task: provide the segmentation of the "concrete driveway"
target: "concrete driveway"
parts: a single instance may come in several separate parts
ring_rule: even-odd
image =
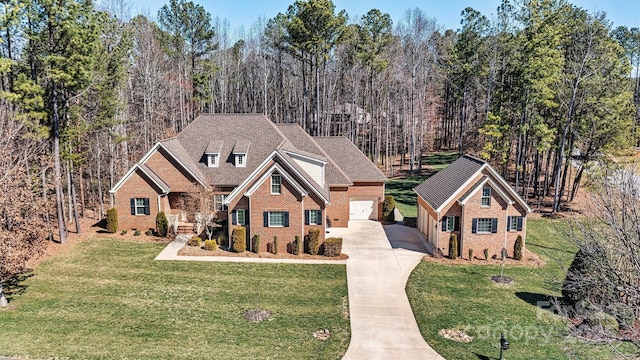
[[[423,247],[417,230],[399,225],[391,225],[383,227],[380,223],[371,221],[349,221],[349,228],[329,229],[327,236],[343,237],[343,253],[348,254],[347,269],[351,329],[351,342],[343,359],[444,359],[425,342],[420,333],[405,292],[406,281],[411,272],[428,250]]]

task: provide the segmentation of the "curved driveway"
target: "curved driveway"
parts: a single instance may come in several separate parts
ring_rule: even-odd
[[[372,221],[350,221],[348,228],[331,228],[326,236],[343,237],[343,253],[350,255],[347,264],[347,272],[351,330],[351,342],[343,359],[421,359],[425,360],[444,359],[427,344],[421,335],[411,309],[405,290],[406,282],[411,272],[426,253],[417,230],[400,225],[391,225],[383,227],[380,223]]]

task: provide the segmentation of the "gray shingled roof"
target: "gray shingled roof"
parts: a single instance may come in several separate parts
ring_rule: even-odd
[[[325,180],[328,185],[352,185],[352,182],[346,174],[324,150],[317,142],[317,138],[312,137],[299,126],[295,124],[277,124],[280,131],[287,137],[288,141],[283,146],[283,148],[303,155],[308,154],[314,154],[317,158],[322,159],[328,162],[325,168]]]
[[[206,114],[198,117],[177,136],[176,140],[180,142],[184,148],[185,152],[199,170],[205,177],[209,184],[217,186],[237,186],[251,174],[269,155],[278,148],[285,139],[268,118],[259,114]],[[220,153],[220,163],[218,168],[208,168],[204,153],[211,139],[223,141]],[[236,167],[233,152],[237,139],[250,144],[246,158],[246,167]]]
[[[197,177],[200,182],[206,183],[206,178],[200,170],[200,167],[195,163],[197,163],[188,151],[182,145],[180,141],[175,138],[164,140],[159,142],[166,147],[169,152],[175,157],[190,171]]]
[[[249,150],[250,145],[250,141],[248,140],[237,140],[234,145],[232,152],[234,154],[247,154]]]
[[[208,145],[205,151],[205,154],[219,154],[221,150],[223,144],[223,140],[211,140]]]
[[[386,181],[387,179],[385,175],[346,137],[315,137],[314,139],[338,166],[349,178],[352,182],[361,181]]]
[[[468,155],[464,155],[442,170],[441,170],[413,189],[420,196],[434,209],[438,209],[471,178],[487,163],[482,160]]]
[[[163,192],[167,193],[171,190],[170,189],[169,185],[164,182],[161,178],[146,165],[141,163],[138,163],[138,165],[144,173],[154,181],[160,188]]]

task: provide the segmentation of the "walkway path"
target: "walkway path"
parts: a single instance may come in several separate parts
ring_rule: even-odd
[[[351,221],[348,228],[330,229],[328,236],[335,236],[344,238],[343,252],[349,256],[347,271],[351,329],[351,341],[344,359],[421,359],[428,360],[443,359],[422,338],[405,292],[405,286],[409,275],[425,254],[425,248],[417,230],[399,225],[390,225],[383,228],[381,224],[371,221]]]

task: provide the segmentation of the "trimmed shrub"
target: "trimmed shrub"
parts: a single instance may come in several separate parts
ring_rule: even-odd
[[[342,238],[332,238],[334,237],[325,239],[323,246],[324,250],[324,256],[331,257],[335,257],[340,256],[342,248],[342,244],[343,240]]]
[[[300,236],[296,235],[295,238],[295,255],[300,255],[302,252],[302,242],[300,238]]]
[[[513,258],[516,260],[521,260],[523,257],[523,240],[522,238],[519,234],[515,241],[514,246],[514,253]]]
[[[457,259],[458,255],[458,239],[456,234],[455,233],[451,233],[449,243],[449,250],[448,254],[449,258],[454,260]]]
[[[120,235],[125,235],[127,232],[127,230],[125,229],[121,231]]]
[[[320,229],[316,228],[313,228],[309,230],[309,253],[312,255],[317,255],[319,254],[320,246]]]
[[[195,247],[200,247],[202,242],[202,240],[201,238],[197,236],[192,236],[188,242],[188,245]]]
[[[240,253],[246,251],[246,227],[235,227],[232,232],[231,247],[232,252]]]
[[[489,251],[486,247],[483,251],[483,253],[485,261],[488,261],[489,255]]]
[[[141,231],[137,229],[136,228],[133,235],[136,236],[137,236],[141,235]]]
[[[258,254],[259,253],[260,245],[260,235],[256,235],[258,234],[254,235],[254,242],[253,247],[254,253]]]
[[[606,312],[611,315],[616,319],[618,323],[621,328],[631,328],[635,323],[636,319],[634,310],[628,305],[624,303],[614,303],[607,307]]]
[[[115,208],[111,208],[107,210],[106,221],[106,230],[110,233],[116,233],[118,230],[118,218],[117,209]]]
[[[595,313],[584,319],[584,324],[588,326],[597,331],[601,330],[606,333],[612,335],[618,333],[619,327],[617,320],[612,316],[601,311]]]
[[[469,259],[470,261],[473,260],[473,249],[469,249],[468,252]]]
[[[205,240],[204,243],[204,250],[213,251],[217,249],[217,244],[215,240]]]
[[[277,236],[274,236],[273,247],[273,254],[278,254],[278,240]]]
[[[395,219],[394,212],[395,206],[396,208],[396,203],[393,196],[391,195],[386,195],[384,199],[383,206],[383,220],[393,222]]]
[[[145,231],[145,235],[149,236],[153,236],[153,230],[151,229],[147,229],[149,230]]]
[[[156,218],[156,231],[157,235],[161,237],[165,237],[167,235],[168,231],[168,221],[164,212],[161,211],[157,213]]]

